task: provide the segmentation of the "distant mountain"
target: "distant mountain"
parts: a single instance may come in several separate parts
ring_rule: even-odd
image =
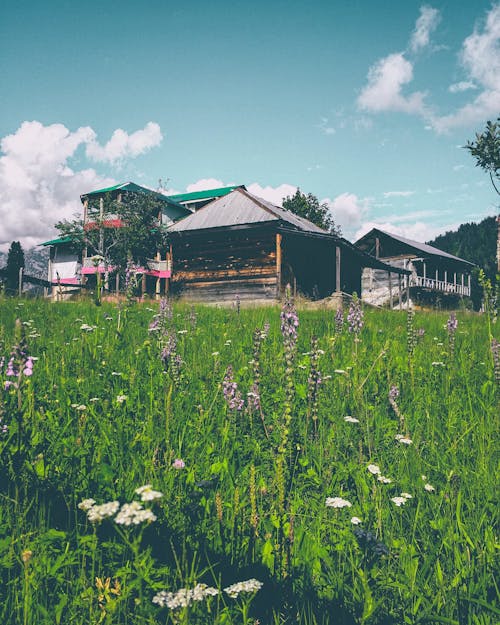
[[[49,248],[34,247],[24,251],[25,259],[25,274],[31,276],[47,279],[48,270]],[[0,252],[0,269],[6,266],[8,254],[7,252]],[[26,283],[25,288],[29,290],[33,289],[34,287]]]
[[[483,268],[488,277],[494,281],[496,273],[497,228],[496,217],[488,217],[478,223],[467,223],[463,224],[455,231],[449,231],[429,242],[429,244],[441,250],[452,254],[476,264],[479,268]]]

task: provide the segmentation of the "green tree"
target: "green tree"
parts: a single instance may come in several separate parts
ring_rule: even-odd
[[[340,227],[336,225],[327,203],[320,203],[317,197],[310,193],[306,195],[298,189],[293,196],[288,196],[284,198],[282,204],[283,208],[290,211],[299,216],[307,219],[319,227],[324,229],[340,237],[341,233]]]
[[[476,137],[475,141],[469,141],[465,147],[476,160],[476,165],[489,173],[492,184],[496,192],[500,194],[499,188],[497,186],[500,180],[500,118],[495,122],[488,121],[485,130],[481,133],[476,133]]]
[[[14,295],[18,292],[19,286],[19,278],[20,268],[24,269],[25,263],[24,252],[19,241],[13,241],[9,249],[8,253],[6,266],[3,273],[4,275],[5,287],[6,293]]]
[[[165,249],[167,241],[166,228],[161,222],[161,215],[163,204],[160,198],[152,194],[127,192],[122,194],[121,202],[108,195],[104,196],[102,215],[99,203],[95,206],[89,206],[88,221],[85,225],[82,219],[69,221],[65,220],[56,224],[56,228],[60,231],[62,236],[69,236],[77,249],[82,251],[86,248],[88,256],[102,256],[106,268],[113,267],[123,276],[129,260],[140,266],[145,266],[148,259],[154,258],[156,252]]]

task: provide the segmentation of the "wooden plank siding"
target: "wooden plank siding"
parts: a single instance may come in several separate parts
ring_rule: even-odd
[[[274,299],[278,288],[276,246],[275,233],[270,231],[254,233],[247,231],[235,233],[215,233],[201,237],[180,238],[173,241],[174,270],[172,288],[186,298],[205,301],[226,300],[235,300],[237,296],[241,299]]]

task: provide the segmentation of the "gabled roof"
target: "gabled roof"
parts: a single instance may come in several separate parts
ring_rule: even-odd
[[[225,187],[185,193],[167,196],[176,202],[184,203],[220,197],[228,194],[237,188],[241,188],[245,189],[245,185],[234,185]]]
[[[209,203],[196,212],[190,215],[169,227],[169,232],[176,233],[214,228],[220,228],[245,225],[253,225],[266,222],[284,222],[296,229],[326,235],[330,234],[306,219],[300,217],[289,211],[274,205],[250,193],[244,187],[238,187],[231,192]]]
[[[62,236],[64,237],[60,237],[38,244],[41,246],[52,246],[66,244],[71,242],[72,241],[71,237],[67,236]]]
[[[155,196],[159,200],[163,201],[170,206],[177,209],[182,213],[186,214],[188,213],[188,209],[171,197],[156,191],[129,181],[105,188],[92,191],[81,195],[80,197],[82,202],[88,198],[97,197],[108,193],[113,194],[117,194],[118,192],[141,193]]]
[[[371,238],[378,235],[388,238],[403,244],[417,254],[422,254],[428,256],[440,257],[452,261],[467,264],[473,266],[475,264],[468,261],[443,251],[430,245],[416,241],[388,232],[373,227],[373,229],[356,241],[355,245],[363,249]]]

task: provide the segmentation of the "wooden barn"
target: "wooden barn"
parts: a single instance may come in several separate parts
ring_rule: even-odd
[[[403,302],[409,305],[412,300],[418,303],[435,303],[436,299],[447,300],[452,306],[459,298],[470,297],[471,272],[474,264],[429,245],[412,240],[374,228],[355,243],[356,247],[395,267],[409,270],[409,276],[393,276],[373,268],[367,268],[363,271],[362,282],[362,299],[372,304],[385,305],[395,303],[401,307]]]
[[[328,297],[334,292],[361,293],[361,275],[364,267],[385,271],[390,269],[387,265],[362,251],[344,239],[331,234],[305,219],[251,194],[244,187],[239,187],[211,202],[192,214],[169,227],[173,261],[172,290],[189,299],[202,302],[241,299],[258,301],[279,299],[287,283],[296,292],[315,299]],[[393,272],[403,274],[409,273],[404,269],[392,268]]]

